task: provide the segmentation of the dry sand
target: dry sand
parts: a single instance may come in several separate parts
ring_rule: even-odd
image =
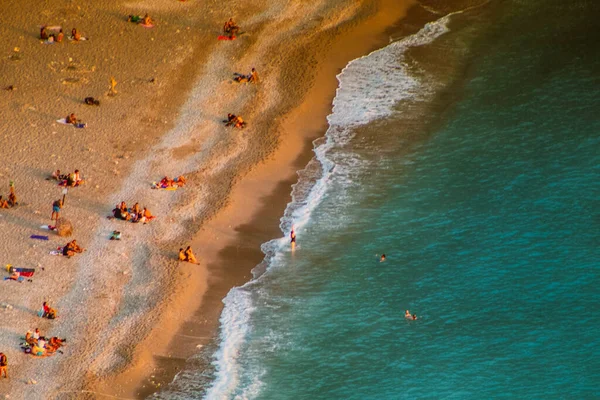
[[[8,194],[8,181],[14,179],[21,206],[0,212],[1,264],[38,268],[32,282],[0,281],[0,303],[13,305],[12,309],[0,308],[0,350],[9,356],[11,380],[0,380],[0,394],[10,394],[12,399],[101,398],[99,392],[130,399],[149,390],[139,385],[162,364],[155,361],[172,357],[182,360],[215,333],[222,295],[228,288],[249,278],[249,269],[261,259],[257,244],[277,234],[278,219],[289,196],[281,196],[310,152],[310,140],[323,134],[337,83],[334,77],[347,62],[386,42],[385,29],[402,17],[409,3],[388,0],[289,2],[258,0],[244,3],[245,15],[241,16],[235,3],[162,0],[101,2],[87,1],[44,2],[21,0],[0,15],[0,33],[5,39],[0,46],[0,90],[12,84],[17,90],[0,91],[0,106],[4,117],[0,122],[0,194]],[[68,241],[38,228],[50,222],[51,203],[62,195],[55,182],[44,180],[56,168],[69,172],[79,167],[87,181],[84,186],[69,190],[62,214],[75,223],[75,237],[88,251],[71,259],[47,254]],[[22,353],[18,345],[26,330],[37,327],[47,335],[69,338],[63,354],[37,360]],[[105,219],[120,200],[148,206],[158,219],[147,225]],[[89,41],[42,44],[38,37],[41,24],[79,28]],[[181,175],[188,177],[188,187],[174,192],[150,190],[150,183],[166,175]],[[233,14],[246,33],[233,42],[217,42],[223,22]],[[263,79],[259,85],[231,84],[232,72],[248,72],[254,65]],[[202,262],[200,266],[176,262],[177,250],[193,240],[193,247]],[[244,115],[250,126],[242,131],[223,128],[221,121],[228,112]],[[151,30],[126,22],[126,15],[150,13],[157,23]],[[35,314],[45,300],[58,309],[60,318],[53,321],[39,319]],[[84,130],[54,122],[72,111],[89,125]],[[117,78],[117,96],[107,96],[110,76]],[[170,368],[159,368],[168,381],[181,365],[181,361]],[[102,101],[99,107],[86,106],[82,99],[91,95]],[[124,233],[121,242],[107,240],[114,228]],[[31,234],[50,234],[49,242],[28,239]],[[200,323],[195,310],[208,310]],[[256,212],[270,210],[257,221]],[[202,305],[204,292],[212,295]],[[227,253],[233,244],[236,256]]]

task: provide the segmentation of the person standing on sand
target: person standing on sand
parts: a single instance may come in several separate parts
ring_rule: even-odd
[[[53,205],[53,210],[51,216],[51,221],[54,220],[58,221],[60,211],[63,205],[62,200],[59,199],[59,200],[54,201],[52,207]]]
[[[296,241],[296,235],[293,225],[290,234],[290,241],[292,249],[293,250],[295,249]]]
[[[3,353],[0,352],[0,377],[1,379],[3,373],[4,375],[4,377],[8,379],[8,376],[7,371],[8,365],[7,356]]]

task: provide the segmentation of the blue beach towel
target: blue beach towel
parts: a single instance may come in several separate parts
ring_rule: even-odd
[[[49,240],[49,237],[44,235],[31,235],[30,238],[34,239],[45,240]]]

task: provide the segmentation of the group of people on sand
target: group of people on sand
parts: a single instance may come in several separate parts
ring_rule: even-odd
[[[18,205],[16,193],[15,194],[15,189],[14,182],[11,181],[9,187],[9,192],[8,199],[4,199],[2,195],[0,195],[0,209],[6,209],[14,207]]]
[[[229,113],[226,121],[224,121],[226,127],[232,126],[236,128],[241,129],[245,128],[247,124],[243,120],[241,116],[237,116],[233,114]]]
[[[45,25],[40,28],[40,38],[49,42],[54,42],[61,43],[64,39],[64,33],[62,27],[49,27]],[[76,28],[72,28],[70,40],[71,39],[75,41],[79,41],[82,40],[82,35]]]
[[[187,184],[185,177],[182,174],[174,179],[170,179],[167,175],[163,178],[157,183],[153,183],[152,188],[155,189],[161,189],[183,187]]]
[[[43,356],[55,353],[57,350],[65,344],[67,340],[54,336],[48,340],[43,336],[37,327],[34,331],[26,331],[25,340],[21,345],[22,351],[23,349],[25,353],[37,356]]]
[[[155,218],[147,207],[140,208],[139,203],[135,203],[133,207],[129,208],[127,207],[126,203],[123,201],[113,209],[113,214],[114,218],[115,218],[136,223],[141,222],[145,224],[149,222]]]
[[[60,186],[75,187],[79,186],[85,183],[85,182],[81,175],[80,171],[77,168],[73,173],[63,174],[58,169],[52,173],[51,178],[58,181]]]

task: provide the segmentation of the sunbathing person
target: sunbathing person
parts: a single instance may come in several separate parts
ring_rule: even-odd
[[[120,219],[124,220],[128,220],[132,218],[128,211],[126,204],[123,200],[119,205],[118,205],[112,210],[113,212],[114,217]]]
[[[149,222],[155,218],[151,213],[146,207],[144,207],[142,213],[142,218],[139,220],[141,221],[145,224]]]
[[[142,20],[142,25],[144,25],[148,26],[153,25],[153,22],[149,14],[145,14],[145,15]]]
[[[65,338],[66,339],[61,339],[57,337],[51,337],[49,341],[49,345],[53,346],[57,348],[58,348],[64,345],[64,343],[68,340]]]
[[[73,174],[74,185],[72,186],[78,186],[84,184],[85,182],[81,177],[80,171],[77,169],[76,169]]]
[[[74,113],[70,113],[66,118],[65,121],[67,124],[71,124],[75,125],[79,122],[78,121]]]
[[[178,187],[184,187],[186,184],[187,183],[185,178],[183,178],[185,177],[181,175],[177,177],[174,182]]]
[[[240,83],[258,83],[259,80],[258,75],[254,67],[252,70],[250,74],[246,75],[235,73],[234,81]]]
[[[76,240],[72,240],[72,241],[66,244],[63,249],[63,255],[69,257],[73,256],[78,253],[82,253],[85,249],[84,249],[77,244]]]
[[[82,38],[81,33],[78,32],[76,28],[73,28],[71,33],[72,37],[72,39],[76,41],[80,41]]]
[[[57,170],[52,173],[51,178],[55,180],[61,181],[66,179],[67,177],[66,175],[62,174],[61,175],[61,171],[57,169]]]
[[[9,207],[8,201],[6,200],[0,195],[0,209],[8,209]]]
[[[32,345],[37,343],[37,338],[35,338],[33,333],[31,331],[27,331],[25,336],[25,340],[27,344]],[[38,332],[38,339],[39,337],[39,331],[36,327],[36,331]]]
[[[32,355],[38,356],[42,356],[46,355],[46,349],[42,348],[44,347],[39,347],[36,343],[35,345],[33,345],[31,352]]]
[[[130,213],[132,222],[139,222],[143,215],[141,210],[140,209],[139,203],[135,203],[133,207],[131,208]]]
[[[242,117],[229,113],[228,118],[225,122],[225,126],[233,126],[240,129],[245,127],[247,123],[243,121]]]
[[[252,68],[250,75],[248,77],[248,82],[253,83],[258,83],[259,81],[258,73],[256,72],[255,68]]]
[[[179,261],[187,261],[187,256],[186,258],[185,252],[183,248],[180,248],[179,251],[178,255]]]
[[[128,22],[139,23],[143,20],[143,17],[136,15],[129,15],[127,20]]]
[[[17,200],[17,198],[15,192],[14,184],[11,184],[10,186],[10,190],[8,198],[8,205],[11,207],[18,205]]]
[[[244,122],[241,116],[236,116],[233,122],[233,126],[236,128],[241,129],[245,128],[246,124],[246,122]]]
[[[184,261],[186,261],[194,264],[198,264],[198,262],[196,258],[191,249],[191,246],[189,246],[185,249],[184,253],[185,257]]]
[[[173,185],[173,180],[172,180],[166,176],[159,182],[160,188],[165,188],[174,186]]]
[[[58,316],[56,310],[50,307],[47,302],[43,302],[43,311],[42,316],[43,318],[54,319]],[[38,342],[39,340],[39,332],[36,328],[36,332],[38,333]],[[35,333],[34,336],[35,338]]]
[[[233,20],[233,18],[230,18],[224,25],[223,29],[224,33],[230,37],[232,37],[239,32],[239,28]]]

